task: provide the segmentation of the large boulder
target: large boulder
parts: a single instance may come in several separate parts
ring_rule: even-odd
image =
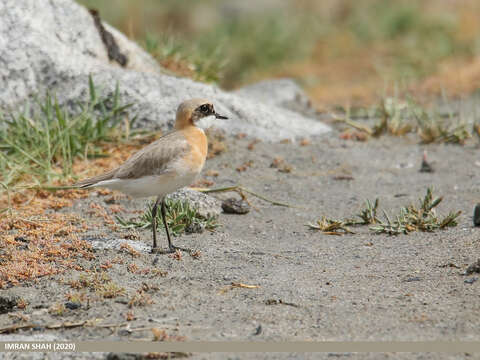
[[[224,92],[217,87],[169,75],[144,51],[118,31],[100,21],[85,8],[70,0],[1,0],[0,8],[0,109],[14,111],[31,98],[49,91],[56,94],[60,104],[72,104],[88,99],[88,81],[90,74],[103,97],[113,93],[118,83],[123,103],[134,104],[128,110],[131,116],[137,118],[136,126],[167,130],[173,125],[175,109],[181,101],[193,97],[205,97],[213,100],[219,112],[228,116],[231,120],[219,122],[217,126],[232,134],[241,132],[269,141],[323,134],[329,131],[329,127],[313,119],[282,107],[282,101],[273,100],[282,90],[271,91],[272,101],[264,101],[269,95],[265,93],[261,100],[253,93],[250,97],[247,91],[241,94]]]

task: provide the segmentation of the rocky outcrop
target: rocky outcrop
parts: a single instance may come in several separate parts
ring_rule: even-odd
[[[173,125],[175,109],[181,101],[193,97],[205,97],[213,100],[219,112],[228,116],[231,120],[217,123],[219,127],[232,134],[241,132],[269,141],[323,134],[329,131],[329,127],[312,118],[282,107],[282,102],[268,100],[283,96],[281,88],[273,91],[266,87],[261,98],[254,91],[251,95],[225,92],[214,86],[168,75],[149,55],[119,32],[100,21],[86,9],[71,0],[2,0],[0,6],[0,110],[16,111],[27,101],[37,95],[42,96],[47,90],[56,94],[59,103],[68,105],[88,99],[88,79],[90,74],[103,97],[113,93],[118,83],[123,103],[134,104],[128,110],[132,118],[137,117],[136,126],[167,130]]]

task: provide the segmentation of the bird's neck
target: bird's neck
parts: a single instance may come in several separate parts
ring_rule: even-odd
[[[197,151],[198,151],[201,158],[205,159],[208,151],[208,141],[206,136],[204,130],[198,127],[192,125],[192,126],[185,127],[180,130],[183,135],[187,140],[190,145]]]
[[[187,127],[191,127],[195,125],[192,118],[190,114],[186,114],[185,112],[177,112],[176,118],[175,121],[175,129],[177,130],[181,130]]]

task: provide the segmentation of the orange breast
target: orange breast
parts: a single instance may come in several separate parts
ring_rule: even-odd
[[[185,159],[185,163],[190,170],[196,172],[200,172],[205,162],[208,150],[208,145],[207,138],[202,130],[194,126],[190,126],[181,130],[186,139],[189,144],[191,149],[189,153]]]

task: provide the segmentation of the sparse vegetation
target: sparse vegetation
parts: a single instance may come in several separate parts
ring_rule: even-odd
[[[222,49],[220,44],[210,44],[209,48],[205,48],[198,44],[190,44],[172,34],[168,35],[163,34],[159,37],[156,37],[152,34],[147,34],[145,38],[144,45],[147,51],[156,58],[159,63],[164,67],[177,74],[192,78],[198,81],[209,82],[219,82],[226,64],[226,60],[222,54]]]
[[[387,98],[382,100],[380,106],[362,111],[357,110],[359,119],[364,119],[375,122],[372,125],[352,119],[351,111],[347,110],[344,117],[337,117],[337,120],[358,131],[364,133],[366,137],[378,137],[385,134],[396,136],[403,136],[410,133],[414,133],[418,134],[421,143],[425,144],[434,143],[446,143],[463,145],[476,131],[475,125],[469,125],[467,121],[458,116],[451,115],[444,116],[435,112],[435,110],[428,110],[424,107],[416,103],[410,98],[405,101],[401,101],[397,98]]]
[[[402,207],[393,220],[384,210],[384,220],[369,229],[377,233],[386,233],[392,235],[397,235],[402,233],[407,234],[415,231],[432,232],[439,229],[444,229],[448,227],[453,227],[457,225],[456,219],[460,216],[461,211],[451,212],[443,218],[439,218],[434,210],[442,201],[444,197],[434,198],[432,192],[432,188],[428,188],[425,197],[419,200],[421,206],[410,205],[406,207]]]
[[[319,230],[327,234],[332,235],[355,234],[348,226],[361,225],[366,225],[378,223],[377,212],[379,204],[379,199],[377,198],[373,204],[367,199],[365,203],[365,206],[355,218],[350,219],[338,220],[330,219],[324,216],[318,220],[316,224],[308,224],[310,229]]]
[[[318,224],[309,224],[310,229],[319,230],[329,235],[355,234],[346,226],[349,225],[348,221],[329,219],[324,216],[316,222]]]
[[[379,201],[377,198],[373,204],[367,200],[365,207],[356,218],[352,219],[337,220],[329,219],[324,216],[314,224],[308,224],[310,229],[319,230],[327,234],[332,235],[355,234],[348,226],[357,225],[371,225],[370,230],[376,233],[386,233],[390,235],[407,234],[415,231],[432,232],[439,229],[457,226],[456,220],[462,211],[452,212],[440,219],[436,214],[435,209],[442,201],[444,197],[434,198],[432,188],[428,188],[425,197],[420,200],[420,208],[413,205],[401,208],[393,221],[386,211],[383,211],[384,217],[382,221],[377,215],[379,205]]]
[[[249,6],[243,3],[227,5],[219,0],[205,2],[147,1],[118,0],[113,8],[108,1],[78,0],[87,6],[97,8],[104,19],[146,47],[166,68],[182,75],[205,81],[214,81],[226,88],[233,88],[265,78],[284,76],[297,78],[308,88],[314,100],[320,104],[371,103],[383,93],[393,91],[393,84],[400,84],[403,91],[411,85],[421,93],[430,92],[440,93],[443,86],[457,94],[478,88],[478,75],[468,76],[459,84],[457,71],[460,63],[468,75],[476,73],[467,70],[477,66],[470,61],[478,54],[478,33],[480,27],[475,17],[480,7],[475,0],[464,1],[460,4],[431,0],[421,2],[370,0],[355,2],[345,0],[322,2],[312,0],[283,2],[275,7]]]
[[[63,303],[56,303],[49,307],[48,311],[51,315],[56,316],[61,316],[65,314],[66,309]]]
[[[48,93],[43,103],[37,102],[33,103],[20,114],[0,115],[0,180],[4,188],[21,181],[26,181],[30,184],[41,184],[48,183],[55,179],[71,177],[74,158],[104,156],[97,144],[107,141],[119,140],[123,135],[119,130],[121,124],[124,120],[123,113],[130,105],[121,105],[118,86],[112,95],[105,98],[98,95],[92,79],[90,77],[90,97],[88,103],[80,104],[78,113],[72,115],[66,108],[59,105],[54,95]]]
[[[72,288],[77,290],[86,288],[95,293],[99,296],[103,298],[114,298],[125,293],[125,289],[117,284],[110,278],[106,272],[91,272],[93,273],[81,274],[77,280],[73,280],[69,283]]]
[[[166,199],[166,220],[170,231],[175,237],[185,232],[189,233],[200,232],[204,229],[212,231],[218,226],[217,219],[214,217],[205,218],[200,215],[196,209],[192,207],[188,201]],[[152,227],[152,213],[153,203],[151,203],[145,213],[138,220],[132,219],[127,221],[119,216],[115,217],[120,225],[127,228],[141,228],[143,229]],[[157,213],[157,226],[164,229],[160,210]]]
[[[379,221],[377,216],[377,212],[379,204],[379,200],[380,199],[376,198],[373,204],[367,199],[365,203],[365,206],[357,216],[360,220],[354,220],[348,221],[352,224],[357,225],[355,224],[364,225],[374,224]]]

